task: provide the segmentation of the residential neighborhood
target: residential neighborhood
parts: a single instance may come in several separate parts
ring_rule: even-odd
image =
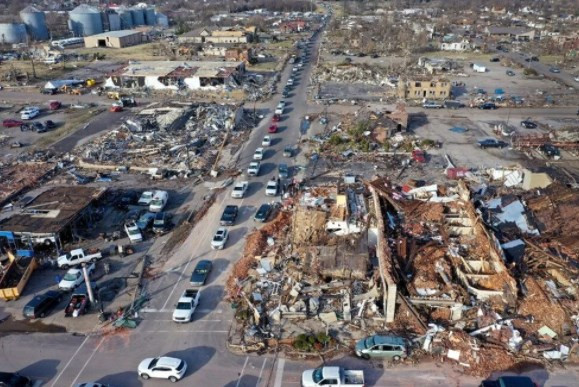
[[[0,386],[142,387],[167,385],[248,387],[325,386],[576,386],[579,367],[579,243],[579,11],[575,2],[566,0],[440,1],[246,0],[170,1],[4,0],[0,6]]]

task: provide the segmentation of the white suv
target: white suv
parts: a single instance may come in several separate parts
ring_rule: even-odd
[[[33,106],[31,107],[27,107],[21,111],[21,119],[24,120],[28,120],[32,119],[36,117],[40,114],[40,111],[38,107]]]
[[[141,378],[145,379],[154,378],[167,379],[172,382],[176,382],[184,377],[187,367],[186,361],[180,359],[168,357],[157,357],[155,358],[149,358],[142,360],[138,367],[138,373]]]

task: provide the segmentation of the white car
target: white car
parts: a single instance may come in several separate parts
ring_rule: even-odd
[[[265,150],[261,147],[256,149],[253,156],[253,160],[259,161],[263,159],[264,151]]]
[[[150,378],[168,379],[172,382],[176,382],[183,378],[186,372],[187,366],[185,361],[177,358],[167,357],[157,357],[155,358],[149,358],[142,360],[138,367],[138,373],[140,377],[146,380]]]
[[[250,163],[248,168],[247,172],[249,176],[258,176],[260,171],[260,163],[259,161],[255,161]]]
[[[287,85],[291,86],[295,83],[294,82],[293,78],[289,78],[287,82]]]
[[[229,234],[228,230],[224,227],[219,227],[212,239],[211,244],[212,249],[216,249],[219,250],[224,248],[227,242],[229,235]]]
[[[577,82],[579,82],[579,76],[577,77],[576,77],[573,79]]]
[[[276,196],[278,191],[278,187],[277,180],[273,179],[271,179],[267,184],[266,186],[265,193],[268,196]]]
[[[138,201],[138,204],[144,206],[149,206],[149,205],[152,200],[154,196],[154,192],[152,191],[146,191],[142,193]]]
[[[21,112],[21,119],[24,120],[28,120],[32,119],[36,117],[40,114],[40,111],[38,107],[32,106],[33,107],[28,107],[24,108]]]
[[[124,225],[124,228],[127,235],[128,236],[131,243],[137,243],[143,241],[143,237],[139,228],[135,221],[130,221]]]
[[[58,288],[65,291],[70,291],[72,290],[84,282],[84,278],[83,273],[81,268],[71,268],[67,272],[59,283]],[[89,265],[88,264],[87,269],[89,277],[95,268],[95,264],[93,263]]]
[[[271,136],[265,136],[262,141],[261,145],[264,147],[268,147],[271,146]]]

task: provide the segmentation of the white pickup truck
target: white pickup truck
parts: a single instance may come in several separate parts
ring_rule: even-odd
[[[172,317],[173,321],[178,322],[188,322],[192,321],[194,312],[198,304],[200,296],[200,291],[197,289],[186,289],[183,293],[179,299],[175,309]]]
[[[103,258],[103,256],[101,252],[97,250],[93,251],[85,251],[82,249],[74,249],[67,253],[58,257],[57,264],[59,268],[67,269],[70,267],[84,263],[95,262]]]
[[[232,198],[243,198],[247,190],[248,186],[249,183],[247,181],[244,181],[237,183],[233,188],[231,195]]]
[[[304,387],[315,387],[320,386],[337,387],[341,386],[354,387],[364,387],[364,374],[363,370],[348,370],[341,367],[331,366],[326,366],[315,369],[303,371],[301,385]]]

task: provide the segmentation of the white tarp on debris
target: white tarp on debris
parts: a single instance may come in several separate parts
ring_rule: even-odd
[[[84,80],[79,80],[76,79],[72,80],[55,80],[47,82],[44,87],[46,89],[58,89],[64,86],[70,86],[75,85],[84,84]]]

